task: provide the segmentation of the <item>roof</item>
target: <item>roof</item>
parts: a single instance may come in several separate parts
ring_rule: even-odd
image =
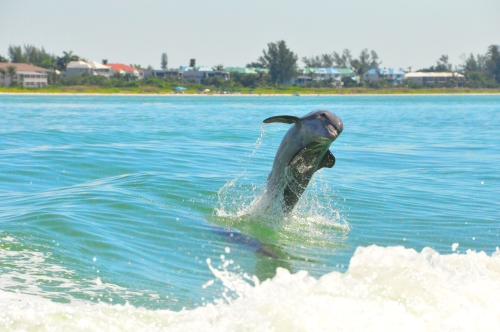
[[[437,78],[442,77],[440,78],[459,77],[461,78],[465,76],[463,75],[458,73],[448,72],[413,72],[405,74],[405,78],[421,78],[428,77]]]
[[[347,75],[354,74],[354,72],[349,68],[339,68],[335,67],[329,68],[315,68],[307,67],[305,68],[297,68],[297,71],[304,74],[316,73],[317,74],[340,74]]]
[[[336,68],[316,68],[316,73],[321,74],[339,74],[339,73]]]
[[[204,67],[200,66],[195,69],[198,71],[200,71],[209,72],[214,70],[210,67]]]
[[[227,71],[232,72],[236,72],[244,74],[257,74],[257,73],[254,69],[243,67],[225,67],[224,69]]]
[[[11,66],[15,67],[17,72],[33,71],[34,72],[50,72],[50,70],[32,65],[25,63],[0,63],[0,68],[4,68],[6,69]]]
[[[79,60],[80,61],[71,61],[67,64],[66,68],[85,68],[87,69],[92,67],[87,63],[87,62]]]
[[[90,61],[89,63],[88,61],[88,65],[92,68],[97,69],[107,69],[110,67],[106,67],[108,66],[102,64],[95,61]]]
[[[345,75],[354,74],[354,72],[349,68],[337,68],[337,71],[341,74]]]
[[[130,72],[139,71],[135,68],[124,64],[114,63],[111,64],[109,63],[104,66],[111,67],[114,71],[119,72],[122,70],[125,72]]]
[[[309,67],[305,68],[297,68],[297,72],[304,74],[315,73],[316,73],[316,68],[312,68]]]
[[[396,69],[388,68],[390,69],[383,68],[385,69],[379,69],[379,72],[386,75],[403,75],[406,73],[400,68],[401,69]]]
[[[36,75],[45,74],[45,73],[36,72],[32,71],[22,71],[22,74]]]
[[[391,75],[403,75],[406,73],[400,68],[401,69],[396,69],[388,68],[390,69],[384,68],[372,68],[365,73],[365,74],[376,75],[374,74]]]

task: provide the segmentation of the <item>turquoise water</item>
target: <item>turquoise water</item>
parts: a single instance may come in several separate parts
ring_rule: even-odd
[[[352,330],[380,327],[367,312],[380,317],[380,323],[417,328],[439,327],[438,321],[465,328],[463,309],[474,328],[481,321],[485,328],[500,321],[500,255],[495,254],[500,243],[500,96],[186,97],[136,96],[34,96],[0,95],[0,297],[0,326],[10,329],[34,327],[66,330],[80,325],[82,330],[121,326],[118,330],[141,328],[240,330],[253,329],[312,330],[331,326],[331,313],[347,309],[352,316],[363,312],[371,322],[355,319],[345,324]],[[263,189],[278,146],[289,125],[281,124],[262,125],[262,119],[278,114],[303,115],[314,109],[329,109],[344,121],[344,131],[330,148],[337,160],[335,167],[318,171],[292,215],[284,217],[252,215],[250,205]],[[229,226],[273,248],[282,258],[276,259],[256,253],[256,246],[239,243],[221,230]],[[477,289],[460,292],[470,281]],[[319,286],[322,300],[314,297]],[[341,290],[362,293],[336,294]],[[296,311],[305,312],[302,321]],[[277,314],[268,307],[281,309]]]

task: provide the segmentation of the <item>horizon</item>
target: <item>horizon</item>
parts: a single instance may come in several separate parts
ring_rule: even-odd
[[[160,68],[161,53],[168,53],[168,68],[187,66],[191,58],[196,59],[197,66],[211,67],[222,64],[226,67],[242,67],[258,58],[269,43],[284,40],[289,48],[299,57],[298,67],[303,67],[302,58],[350,49],[354,57],[358,57],[362,49],[375,50],[381,59],[381,68],[397,68],[417,70],[435,65],[439,57],[446,54],[454,66],[462,64],[461,55],[485,54],[489,45],[500,43],[500,20],[495,16],[500,10],[500,2],[481,0],[468,4],[444,0],[439,3],[424,0],[417,3],[406,1],[385,0],[374,3],[364,0],[331,3],[325,0],[316,1],[314,7],[304,2],[290,4],[280,0],[269,3],[262,0],[233,2],[226,0],[214,0],[208,5],[200,1],[173,4],[158,0],[130,1],[126,2],[114,0],[103,3],[92,0],[67,6],[63,1],[50,0],[42,2],[30,2],[30,10],[26,11],[26,3],[2,1],[0,20],[0,55],[8,57],[8,46],[30,44],[59,56],[65,51],[72,51],[77,55],[91,61],[131,64]],[[38,22],[36,28],[22,22]]]

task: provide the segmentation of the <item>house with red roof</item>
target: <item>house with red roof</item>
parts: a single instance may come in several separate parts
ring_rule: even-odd
[[[143,79],[144,77],[144,71],[124,64],[116,63],[108,63],[104,65],[112,69],[113,73],[119,73],[123,75],[129,74],[134,76],[138,79]]]

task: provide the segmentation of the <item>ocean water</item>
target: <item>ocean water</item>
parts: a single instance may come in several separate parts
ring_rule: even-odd
[[[165,331],[331,331],[491,331],[500,324],[500,96],[331,96],[274,97],[52,96],[0,95],[0,330]],[[294,212],[286,216],[252,214],[252,201],[263,191],[278,146],[289,125],[281,124],[263,125],[262,120],[270,116],[284,114],[301,116],[315,109],[329,109],[344,121],[344,131],[330,148],[337,161],[335,167],[318,171]],[[261,242],[276,252],[280,258],[272,258],[257,252]]]

